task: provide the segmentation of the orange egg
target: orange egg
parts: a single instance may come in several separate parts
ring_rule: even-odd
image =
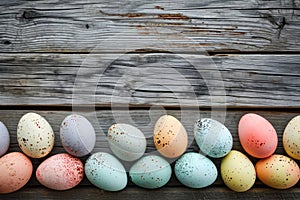
[[[278,139],[276,131],[270,122],[264,118],[256,114],[250,113],[245,115],[240,119],[238,127],[238,133],[241,144],[247,153],[254,157],[259,158],[265,158],[272,155],[275,151],[278,143]]]
[[[24,154],[17,152],[12,152],[0,158],[0,193],[4,194],[13,192],[18,190],[24,186],[29,180],[32,174],[33,168],[32,164],[29,158],[27,158]]]
[[[154,132],[154,143],[158,151],[164,156],[170,158],[175,158],[183,154],[185,151],[187,147],[188,143],[188,137],[185,129],[179,120],[178,120],[174,117],[170,115],[165,115],[161,117],[160,117],[156,123],[155,125]]]

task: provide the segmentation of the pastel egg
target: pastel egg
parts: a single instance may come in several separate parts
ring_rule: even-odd
[[[10,141],[10,136],[8,130],[4,124],[0,121],[0,157],[6,153],[9,147]]]
[[[70,189],[74,187],[79,184],[82,180],[84,175],[84,170],[82,162],[77,158],[65,153],[57,154],[52,156],[48,158],[39,165],[36,171],[36,177],[39,182],[46,187],[51,189],[58,190],[65,190]]]
[[[187,147],[188,143],[188,137],[185,129],[181,122],[179,121],[174,117],[170,115],[164,115],[159,118],[155,125],[154,130],[154,136],[153,136],[156,149],[164,156],[170,158],[174,158],[178,157],[184,153]]]
[[[91,155],[86,162],[85,167],[85,172],[86,176],[91,183],[97,187],[104,190],[111,191],[119,191],[125,188],[127,184],[127,175],[124,167],[120,161],[112,155],[104,152],[99,152]]]
[[[196,142],[202,152],[203,153],[209,156],[214,158],[218,158],[223,157],[229,153],[232,148],[233,144],[233,141],[232,136],[230,132],[224,125],[217,121],[212,119],[206,118],[204,118],[197,121],[194,126],[194,134]]]
[[[257,176],[263,183],[273,188],[280,189],[287,189],[297,184],[298,180],[299,182],[300,172],[299,167],[295,161],[288,157],[281,155],[273,155],[269,157],[258,161],[255,166],[256,170]]]
[[[250,113],[245,115],[240,119],[238,127],[238,133],[241,144],[245,151],[252,156],[258,158],[265,158],[271,156],[275,152],[278,143],[278,139],[276,131],[270,122],[269,122],[264,118],[256,114]]]
[[[300,160],[300,115],[299,115],[295,117],[287,124],[287,125],[284,131],[283,136],[283,146],[285,150],[288,155],[295,159]]]
[[[137,128],[128,124],[114,124],[109,128],[108,132],[108,136],[109,146],[113,153],[119,158],[126,161],[133,161],[139,159],[144,153],[146,149],[146,139],[143,133]]]
[[[18,143],[21,149],[24,153],[30,157],[35,158],[40,158],[44,157],[51,152],[54,145],[54,133],[50,125],[45,118],[38,114],[34,113],[28,113],[23,115],[19,121],[17,129],[17,135]]]
[[[153,155],[150,155],[143,157],[131,166],[129,173],[129,176],[132,182],[138,186],[149,189],[152,189],[159,188],[165,185],[170,180],[172,172],[170,165],[166,160],[159,156]]]
[[[226,186],[233,190],[233,191],[240,192],[244,192],[248,190],[254,185],[256,178],[256,174],[254,166],[250,160],[242,153],[238,151],[234,150],[231,150],[221,161],[221,176]]]
[[[214,183],[217,178],[218,172],[216,167],[213,162],[206,157],[198,153],[190,152],[192,153],[186,153],[179,158],[176,162],[175,167],[175,174],[178,180],[184,185],[188,187],[195,188],[203,188],[208,186]]]
[[[32,164],[29,158],[24,155],[24,154],[17,152],[13,152],[7,154],[0,158],[0,193],[3,194],[11,193],[20,189],[29,181],[32,174],[33,168]]]
[[[76,114],[72,114],[68,116],[62,121],[60,128],[60,138],[63,146],[66,151],[70,154],[77,157],[81,157],[86,155],[90,153],[94,148],[96,140],[96,137],[94,129],[91,123],[84,117],[80,115]]]

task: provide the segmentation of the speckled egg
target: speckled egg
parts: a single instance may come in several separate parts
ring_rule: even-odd
[[[186,153],[179,158],[176,162],[175,167],[175,174],[178,180],[184,185],[188,187],[195,188],[201,188],[206,187],[210,185],[215,182],[216,179],[218,174],[217,169],[213,162],[206,157],[198,153],[190,152],[192,153]]]
[[[164,115],[159,118],[155,125],[154,130],[154,135],[153,137],[155,146],[160,153],[164,156],[170,158],[174,158],[178,157],[184,153],[187,147],[188,143],[188,137],[185,129],[181,123],[180,121],[179,121],[174,117],[170,115]]]
[[[0,157],[6,153],[9,147],[10,141],[10,136],[8,130],[4,124],[0,121]]]
[[[50,157],[41,163],[38,167],[36,171],[36,177],[39,182],[46,187],[56,190],[65,190],[70,189],[74,187],[80,183],[83,178],[84,174],[84,170],[82,162],[77,158],[65,153],[57,154]]]
[[[257,162],[255,167],[256,169],[257,177],[265,184],[273,188],[280,189],[286,189],[291,187],[295,185],[299,181],[300,173],[299,167],[295,161],[288,157],[281,155],[273,155],[267,158],[263,159],[262,159]]]
[[[150,155],[143,157],[131,166],[129,173],[129,176],[132,182],[137,185],[144,188],[151,189],[159,188],[165,185],[170,180],[172,172],[170,165],[166,160],[159,156],[153,155]]]
[[[18,190],[25,186],[26,184],[29,180],[32,174],[33,168],[32,164],[29,158],[24,155],[24,154],[17,152],[13,152],[7,154],[0,158],[0,194],[4,194],[13,192]]]
[[[287,124],[287,125],[284,131],[283,136],[283,146],[285,150],[288,155],[295,159],[300,160],[300,115],[299,115],[295,117]]]
[[[84,117],[80,115],[76,114],[72,114],[68,116],[62,121],[60,128],[60,138],[63,146],[66,151],[70,154],[77,157],[81,157],[86,155],[90,153],[94,148],[96,140],[96,137],[94,129],[91,123]]]
[[[268,157],[274,153],[277,147],[278,141],[277,133],[271,123],[264,118],[256,114],[250,113],[245,115],[240,119],[238,127],[238,133],[241,144],[245,151],[252,156],[258,158],[264,158]]]
[[[54,145],[54,133],[49,123],[41,115],[34,113],[28,113],[23,115],[19,121],[17,129],[17,135],[18,143],[21,149],[24,153],[30,157],[35,158],[40,158],[45,156],[50,153]]]
[[[231,150],[221,161],[221,176],[226,186],[233,190],[233,191],[240,192],[244,192],[248,190],[254,185],[256,178],[256,174],[254,166],[250,160],[242,153],[238,151],[234,150]]]
[[[137,128],[128,124],[114,124],[109,128],[108,132],[108,136],[109,146],[113,153],[119,158],[126,161],[133,161],[139,159],[144,153],[146,149],[146,139],[143,133]]]
[[[197,121],[194,126],[194,134],[196,142],[202,152],[202,153],[214,158],[218,158],[223,157],[229,153],[232,148],[233,144],[233,141],[232,136],[230,132],[224,125],[217,121],[212,119],[206,118],[204,118]]]
[[[124,167],[120,161],[112,155],[108,153],[103,152],[99,152],[91,155],[86,162],[85,167],[85,172],[86,176],[91,183],[97,187],[104,190],[111,191],[119,191],[125,188],[127,184],[127,175]]]

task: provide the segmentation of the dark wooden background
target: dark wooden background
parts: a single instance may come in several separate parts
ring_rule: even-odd
[[[234,137],[234,149],[243,151],[237,138],[237,124],[242,115],[249,112],[254,112],[266,117],[274,126],[279,136],[279,145],[275,153],[285,154],[282,145],[282,133],[289,120],[300,113],[300,0],[240,0],[222,1],[218,0],[188,1],[160,1],[60,0],[27,1],[21,0],[1,0],[0,5],[0,120],[6,124],[11,134],[11,144],[8,152],[21,151],[17,145],[16,130],[18,121],[23,114],[33,111],[45,117],[53,127],[56,135],[55,146],[50,156],[64,151],[59,139],[59,127],[62,120],[73,111],[86,116],[93,124],[97,133],[96,147],[93,152],[108,150],[105,134],[109,126],[116,122],[133,122],[147,135],[147,152],[155,151],[151,136],[155,119],[166,112],[182,120],[190,136],[190,145],[187,151],[199,151],[192,138],[193,123],[200,117],[226,118],[224,122]],[[226,188],[220,177],[213,185],[203,189],[189,189],[180,184],[173,175],[169,183],[161,189],[153,190],[145,190],[134,185],[129,181],[128,186],[122,192],[105,192],[91,185],[86,178],[76,188],[66,191],[54,191],[41,186],[33,176],[27,185],[19,191],[6,195],[0,195],[0,199],[135,199],[242,199],[272,198],[277,199],[300,199],[299,183],[289,190],[276,190],[263,185],[258,179],[252,189],[244,193],[236,193]],[[139,48],[159,38],[172,41],[171,52],[164,51],[164,46],[153,45],[152,48]],[[83,89],[77,92],[75,111],[73,105],[74,95],[78,71],[81,75],[80,83]],[[45,159],[32,159],[35,168]],[[200,62],[199,71],[189,61]],[[136,43],[138,48],[125,54],[124,53]],[[106,69],[101,64],[113,61]],[[218,168],[220,164],[220,159],[213,159]],[[202,49],[201,53],[192,49]],[[210,67],[213,62],[216,67]],[[184,60],[179,54],[184,55]]]

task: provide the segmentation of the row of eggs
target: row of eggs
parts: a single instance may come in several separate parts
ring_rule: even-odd
[[[180,158],[176,161],[174,169],[177,179],[186,186],[194,188],[202,188],[211,185],[217,178],[218,170],[212,161],[206,155],[212,158],[222,158],[221,165],[221,176],[225,184],[234,191],[242,192],[251,188],[255,182],[256,176],[264,183],[274,188],[283,189],[291,187],[299,181],[300,172],[297,163],[290,158],[282,155],[273,155],[276,149],[278,141],[276,132],[272,125],[265,119],[258,115],[249,113],[243,116],[240,121],[238,129],[241,145],[249,155],[262,159],[254,166],[247,156],[240,152],[232,150],[233,140],[230,132],[224,125],[213,119],[205,118],[196,122],[194,128],[195,139],[202,153],[184,153],[188,144],[188,138],[185,128],[176,118],[170,115],[165,115],[159,118],[154,128],[154,143],[159,153],[166,158]],[[129,176],[133,183],[143,188],[156,188],[161,187],[169,181],[172,171],[169,162],[159,155],[150,155],[142,157],[146,149],[146,139],[143,133],[137,128],[127,124],[113,124],[108,131],[108,139],[110,147],[115,156],[108,153],[100,152],[92,154],[87,160],[84,166],[78,158],[89,154],[93,149],[96,141],[95,132],[90,122],[81,115],[74,114],[66,117],[63,121],[60,128],[60,138],[63,146],[69,154],[58,154],[50,157],[40,164],[36,171],[36,177],[41,184],[49,188],[59,190],[69,189],[76,186],[83,178],[84,173],[92,184],[102,189],[112,191],[122,190],[127,184],[127,176],[125,168],[117,158],[126,161],[136,161],[129,170]],[[49,123],[41,116],[35,113],[27,113],[20,119],[17,130],[18,143],[22,151],[28,156],[34,158],[41,158],[49,154],[54,145],[54,133]],[[0,158],[0,188],[0,193],[9,193],[17,190],[26,184],[31,176],[33,168],[30,160],[23,153],[13,152]],[[299,151],[300,139],[299,135],[300,115],[289,121],[283,135],[283,145],[288,155],[299,161],[300,156]],[[0,123],[1,142],[0,147],[0,157],[7,151],[9,144],[9,134],[4,124]]]

